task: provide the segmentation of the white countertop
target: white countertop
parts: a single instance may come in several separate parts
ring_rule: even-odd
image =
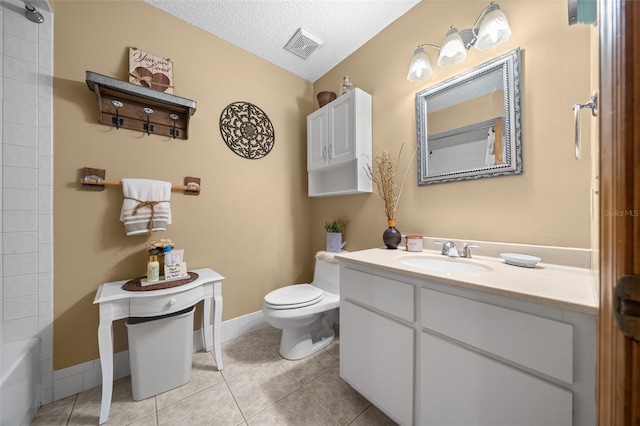
[[[416,277],[504,296],[595,315],[598,310],[598,301],[591,271],[589,269],[545,263],[540,263],[533,268],[518,267],[507,264],[500,258],[474,255],[472,259],[451,258],[441,255],[439,251],[423,250],[422,253],[408,252],[403,249],[391,250],[384,248],[375,248],[353,252],[342,252],[334,256],[339,260],[386,270]],[[462,262],[475,263],[490,267],[492,271],[477,273],[447,272],[400,264],[401,257],[422,255]]]

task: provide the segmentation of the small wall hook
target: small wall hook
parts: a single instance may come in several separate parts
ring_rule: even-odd
[[[150,122],[150,115],[154,113],[153,109],[149,108],[150,107],[145,107],[144,109],[143,107],[143,111],[147,116],[147,122],[143,124],[143,128],[147,133],[149,136],[152,131],[153,133],[153,126]]]
[[[168,116],[173,120],[173,127],[174,128],[170,129],[170,135],[173,136],[174,140],[178,135],[179,137],[179,131],[180,130],[176,129],[176,123],[179,118],[178,114],[172,113]]]
[[[114,107],[116,115],[115,117],[112,117],[112,123],[117,129],[124,124],[123,119],[119,117],[119,111],[118,111],[123,105],[122,101],[116,100],[112,100],[111,103]]]

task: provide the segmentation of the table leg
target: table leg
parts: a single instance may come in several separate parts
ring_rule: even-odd
[[[98,338],[102,375],[102,397],[99,424],[104,424],[108,419],[112,397],[113,383],[113,343],[112,322],[111,318],[101,318],[100,324],[98,330]],[[103,310],[101,305],[101,311]]]
[[[219,371],[223,369],[223,364],[221,352],[221,322],[223,305],[223,301],[221,291],[221,282],[217,282],[214,286],[214,308],[213,331],[213,339],[214,353]]]
[[[204,308],[202,320],[202,329],[204,344],[205,351],[210,352],[212,349],[212,339],[211,330],[209,322],[211,317],[211,313],[212,297],[206,297],[203,302],[204,302]]]

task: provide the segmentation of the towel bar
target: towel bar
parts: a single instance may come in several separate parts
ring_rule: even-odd
[[[580,135],[580,113],[581,109],[586,108],[591,109],[592,116],[596,117],[598,113],[598,96],[597,91],[594,91],[591,99],[589,102],[582,104],[578,103],[573,106],[574,117],[575,139],[575,159],[580,161],[581,155],[581,148],[580,144],[581,140]]]
[[[83,175],[79,182],[85,187],[103,187],[106,185],[116,185],[121,186],[122,182],[118,180],[105,180],[106,171],[102,169],[89,168],[85,167],[82,172]],[[185,192],[185,194],[192,195],[199,195],[201,187],[200,184],[200,178],[192,177],[184,177],[184,185],[172,184],[172,190],[181,190]]]

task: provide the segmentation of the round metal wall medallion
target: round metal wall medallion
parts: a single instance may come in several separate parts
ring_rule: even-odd
[[[251,159],[259,159],[264,157],[273,149],[275,136],[272,124],[268,117],[259,107],[247,102],[235,102],[228,105],[222,112],[220,118],[220,129],[222,137],[228,147],[236,154],[244,158]]]

